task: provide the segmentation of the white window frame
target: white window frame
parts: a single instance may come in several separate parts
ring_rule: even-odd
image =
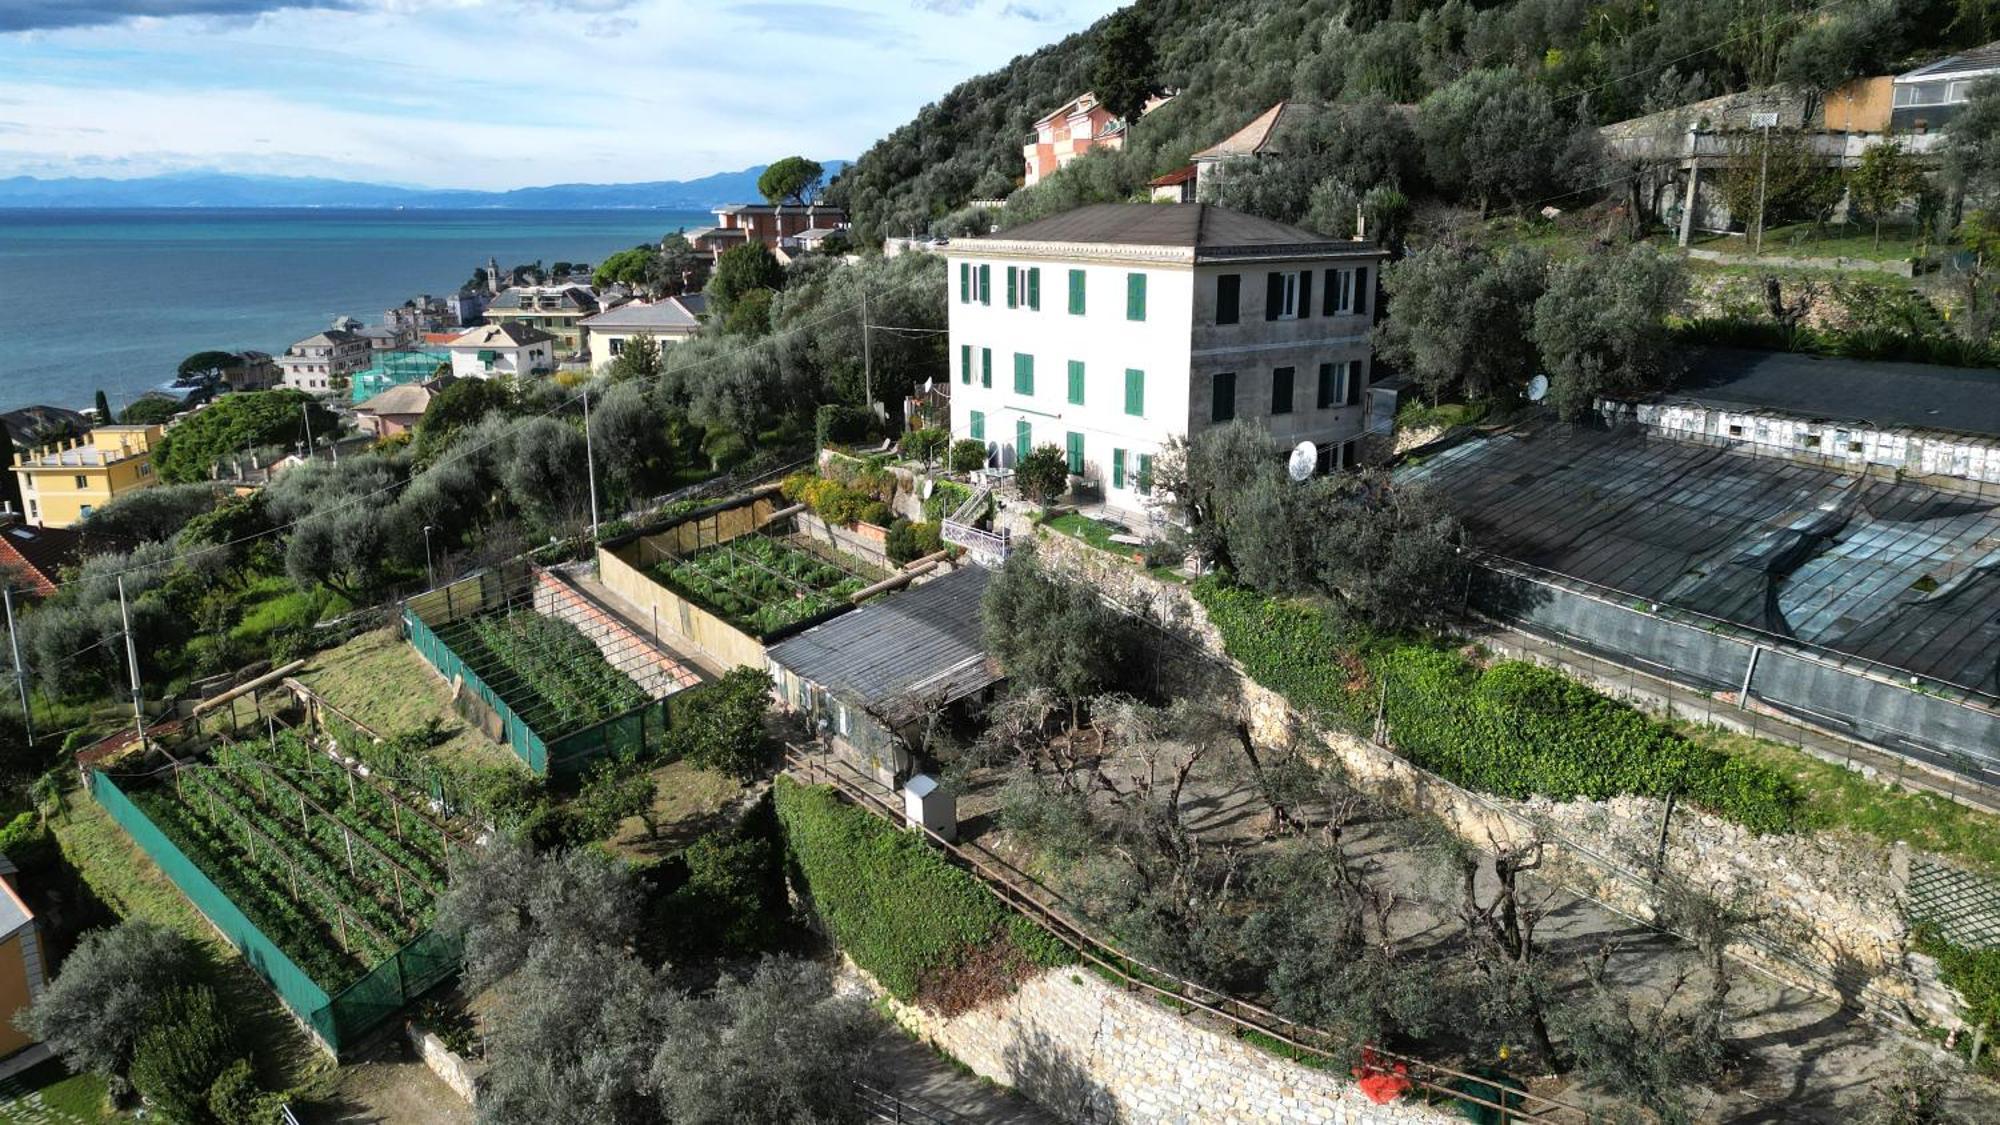
[[[1299,315],[1298,302],[1301,285],[1300,271],[1286,271],[1281,275],[1282,279],[1280,311],[1277,320],[1297,320]]]

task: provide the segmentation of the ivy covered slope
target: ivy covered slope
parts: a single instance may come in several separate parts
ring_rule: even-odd
[[[789,860],[803,881],[813,907],[841,949],[899,999],[950,1012],[1003,992],[1031,967],[1064,964],[1073,959],[1068,949],[1040,927],[1005,908],[968,873],[952,866],[930,845],[871,813],[843,803],[829,787],[805,786],[781,775],[774,783],[774,802]]]
[[[1139,0],[1129,8],[1069,37],[959,85],[866,151],[832,186],[832,199],[849,207],[863,241],[925,229],[972,198],[1004,197],[1022,177],[1021,144],[1035,120],[1090,89],[1114,105],[1120,90],[1166,88],[1182,94],[1134,127],[1124,153],[1091,156],[1057,179],[1087,200],[1118,199],[1231,134],[1282,98],[1332,104],[1370,99],[1412,104],[1475,69],[1510,68],[1532,77],[1562,110],[1598,124],[1782,80],[1824,90],[1853,75],[1893,73],[1899,64],[2000,39],[2000,10],[1913,3],[1881,4],[1865,0],[1686,0],[1660,4],[1519,0],[1491,3],[1361,0]],[[1114,40],[1109,62],[1100,65],[1100,46]]]
[[[1206,577],[1194,589],[1230,653],[1257,682],[1286,696],[1293,705],[1347,730],[1365,730],[1379,706],[1397,750],[1416,764],[1472,789],[1504,796],[1601,799],[1623,794],[1662,796],[1672,793],[1758,832],[1786,831],[1801,826],[1802,801],[1792,782],[1770,766],[1697,744],[1629,707],[1550,670],[1513,660],[1481,667],[1455,651],[1416,641],[1376,638],[1349,640],[1324,612],[1306,603],[1275,598]]]

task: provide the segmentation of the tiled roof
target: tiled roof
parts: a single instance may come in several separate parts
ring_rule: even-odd
[[[1191,159],[1195,161],[1209,161],[1279,152],[1274,143],[1284,130],[1318,111],[1316,104],[1293,101],[1281,101],[1260,115],[1243,128],[1216,145],[1195,153]]]
[[[1180,168],[1148,181],[1148,187],[1162,187],[1177,186],[1196,178],[1197,172],[1197,166],[1191,163]]]
[[[79,561],[88,554],[130,546],[125,540],[85,529],[42,527],[25,524],[12,524],[0,528],[0,569],[10,573],[15,581],[33,593],[44,596],[55,592],[60,570]]]
[[[582,323],[591,329],[657,329],[681,331],[691,331],[699,327],[699,320],[680,304],[670,298],[648,304],[630,303],[585,319]]]

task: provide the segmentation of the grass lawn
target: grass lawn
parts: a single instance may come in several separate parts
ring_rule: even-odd
[[[1092,519],[1077,512],[1067,512],[1045,519],[1043,526],[1081,540],[1096,548],[1129,558],[1139,549],[1134,545],[1111,542],[1110,535],[1117,534],[1144,536],[1135,530],[1115,522]]]
[[[1698,740],[1783,771],[1800,785],[1813,827],[1852,831],[1888,841],[1904,841],[1912,846],[2000,876],[2000,819],[1924,791],[1903,789],[1869,779],[1856,772],[1784,746],[1730,732],[1683,726],[1684,733]]]
[[[1436,426],[1448,429],[1455,426],[1476,424],[1486,418],[1491,411],[1490,404],[1444,402],[1430,407],[1414,399],[1399,411],[1395,422],[1400,429],[1416,429]]]
[[[722,773],[698,770],[682,759],[651,771],[655,785],[654,811],[660,835],[649,838],[643,821],[636,817],[623,821],[609,842],[610,849],[632,859],[654,859],[678,852],[717,824],[724,809],[744,793],[743,784]]]
[[[1919,248],[1914,228],[1908,224],[1884,224],[1880,245],[1876,244],[1872,225],[1863,223],[1832,225],[1817,229],[1809,222],[1768,227],[1763,242],[1763,256],[1822,257],[1841,257],[1880,261],[1899,261],[1916,257]],[[1752,256],[1753,236],[1728,234],[1707,236],[1692,243],[1695,248],[1748,257]],[[1933,242],[1929,248],[1934,254],[1940,248]]]
[[[435,718],[456,733],[431,751],[446,758],[481,765],[519,765],[515,754],[465,724],[452,709],[450,688],[409,644],[400,639],[393,628],[363,634],[343,645],[318,653],[299,678],[334,704],[386,737],[421,728]]]
[[[210,958],[205,975],[243,1025],[245,1046],[253,1053],[266,1085],[277,1090],[310,1087],[328,1078],[333,1065],[232,946],[222,939],[155,865],[87,794],[76,790],[66,795],[64,810],[50,822],[62,854],[94,896],[121,918],[143,918],[175,929],[199,941]]]
[[[129,1119],[110,1108],[105,1080],[91,1074],[71,1075],[60,1061],[50,1060],[0,1083],[0,1125],[92,1125]]]

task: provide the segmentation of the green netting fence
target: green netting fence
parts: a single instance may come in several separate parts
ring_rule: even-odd
[[[420,654],[450,682],[462,684],[464,689],[471,692],[497,716],[501,726],[502,739],[535,773],[548,773],[550,759],[549,748],[542,738],[423,621],[412,607],[405,606],[404,620],[410,641]]]
[[[234,903],[134,804],[107,774],[92,770],[89,788],[95,800],[274,990],[280,998],[336,1056],[353,1045],[423,993],[456,973],[461,952],[455,941],[434,931],[425,931],[333,997],[328,994],[240,911]]]

